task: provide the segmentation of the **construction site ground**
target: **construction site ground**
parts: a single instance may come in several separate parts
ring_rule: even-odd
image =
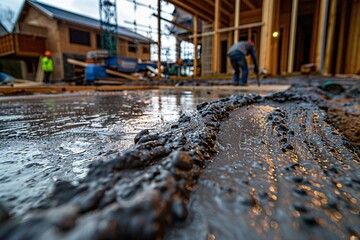
[[[264,78],[260,88],[252,78],[248,87],[233,87],[230,79],[199,81],[155,81],[139,86],[98,86],[78,87],[90,91],[71,89],[78,86],[39,86],[35,89],[6,92],[8,87],[0,87],[0,130],[0,169],[3,174],[0,180],[0,239],[236,239],[359,239],[360,232],[360,81],[356,79],[311,77]]]

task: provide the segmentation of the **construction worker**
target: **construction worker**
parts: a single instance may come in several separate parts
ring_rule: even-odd
[[[248,71],[248,67],[247,62],[245,57],[250,54],[253,60],[254,66],[255,64],[254,70],[255,74],[259,72],[258,65],[255,53],[254,44],[252,41],[240,41],[232,46],[229,50],[227,54],[231,62],[232,66],[234,70],[234,84],[235,86],[239,85],[239,80],[240,68],[242,73],[242,74],[240,82],[240,86],[247,86]]]
[[[53,72],[53,62],[51,56],[52,55],[50,51],[45,51],[44,55],[45,55],[42,59],[42,69],[44,74],[43,81],[45,83],[49,83],[51,73]]]

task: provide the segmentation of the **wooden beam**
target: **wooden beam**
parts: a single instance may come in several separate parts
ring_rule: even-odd
[[[348,46],[346,58],[345,71],[345,73],[352,74],[357,74],[360,70],[360,53],[359,55],[360,47],[360,32],[359,28],[360,22],[360,13],[359,15],[360,7],[360,2],[358,1],[351,1],[350,26],[349,24]]]
[[[277,32],[278,34],[279,35],[274,37],[271,33],[271,57],[270,55],[271,61],[271,68],[269,69],[269,73],[273,75],[274,75],[278,74],[277,69],[278,71],[279,60],[279,38],[282,36],[279,36],[280,28],[279,24],[280,18],[279,20],[280,14],[280,0],[273,0],[274,2],[273,15],[273,22],[272,33]]]
[[[247,24],[241,25],[236,28],[234,27],[230,27],[222,28],[217,31],[218,33],[222,33],[226,32],[233,31],[236,29],[245,29],[249,28],[260,27],[264,25],[264,23],[262,22],[255,22],[257,23]],[[215,34],[214,30],[209,32],[205,32],[200,34],[197,34],[197,37],[200,37],[211,36]],[[191,35],[187,37],[190,39],[195,37],[193,36],[195,35]]]
[[[233,17],[235,4],[234,0],[222,0],[221,3],[221,19],[223,19],[225,17],[230,17],[226,20],[228,21],[226,25],[233,25],[233,20],[232,22]],[[223,21],[222,22],[223,24]]]
[[[159,18],[164,21],[172,24],[178,27],[186,30],[192,33],[193,33],[193,29],[190,28],[182,24],[177,23],[175,20],[169,20],[162,17]],[[154,13],[153,15],[152,13],[153,16],[158,17],[158,15]]]
[[[232,1],[230,0],[222,0],[222,8],[225,7],[232,9],[234,9],[234,5]]]
[[[316,49],[317,39],[317,35],[319,24],[320,3],[320,0],[315,0],[314,16],[313,20],[312,33],[311,40],[310,57],[310,61],[311,63],[315,63],[316,59]]]
[[[213,14],[213,7],[212,7],[204,2],[202,1],[182,1],[184,2],[195,11],[200,11],[209,15],[210,16],[214,15]],[[197,15],[196,13],[195,15]]]
[[[346,25],[346,12],[347,8],[348,0],[343,0],[341,4],[343,5],[341,6],[340,23],[339,37],[338,46],[339,46],[338,49],[336,63],[336,70],[335,68],[336,73],[343,73],[344,69],[344,57],[346,47],[345,49],[344,45],[345,41]]]
[[[262,16],[263,12],[262,8],[258,8],[256,9],[244,11],[241,11],[241,14],[240,25],[245,24],[250,24],[255,22],[259,22],[262,21]]]
[[[158,78],[161,78],[161,0],[158,0],[158,9],[157,7],[158,13],[157,23],[158,25],[158,59],[157,63],[158,73]]]
[[[259,67],[262,67],[268,70],[270,70],[271,66],[271,57],[270,59],[271,51],[271,40],[272,36],[273,14],[273,9],[274,1],[272,0],[263,0],[262,15],[262,21],[264,24],[261,29],[261,35],[259,59]]]
[[[289,73],[293,72],[294,60],[295,53],[296,33],[297,24],[298,8],[298,0],[293,0],[292,3],[291,19],[290,32],[289,50],[288,67],[288,71]]]
[[[357,18],[354,27],[355,25],[355,29],[354,30],[356,35],[353,41],[355,45],[354,47],[354,57],[356,57],[352,63],[353,67],[353,71],[350,73],[354,74],[358,74],[359,76],[360,68],[360,54],[355,54],[355,53],[359,53],[360,49],[360,31],[359,27],[360,23],[360,14],[357,14]],[[360,3],[358,0],[357,2],[353,2],[353,3],[357,9],[357,11],[355,12],[359,13],[360,9]]]
[[[235,11],[234,16],[235,14],[234,23],[234,28],[235,26],[234,35],[234,43],[238,42],[239,40],[239,29],[237,28],[240,24],[240,2],[242,1],[238,0],[235,0]]]
[[[197,1],[189,0],[191,1],[187,1],[187,5],[195,9],[197,9],[207,13],[213,16],[214,17],[215,6],[213,7],[212,7],[209,5],[205,4],[205,2],[201,1]],[[220,15],[220,22],[225,25],[229,25],[230,16],[224,12],[222,6],[220,12],[220,13],[224,13]]]
[[[197,32],[198,34],[198,17],[195,15],[193,18],[193,31],[195,35],[194,40],[193,38],[194,52],[193,66],[194,68],[194,77],[197,77],[197,71],[198,61],[197,57],[198,53],[197,49],[198,43]]]
[[[248,28],[248,40],[252,40],[252,37],[251,39],[252,36],[251,37],[252,34],[252,28],[250,28],[252,27]]]
[[[213,28],[215,33],[213,37],[213,61],[212,72],[215,73],[219,73],[219,65],[220,39],[220,34],[218,31],[220,27],[220,17],[221,5],[220,0],[215,0],[214,19],[214,28]]]
[[[234,36],[233,38],[234,33],[235,32],[232,31],[228,32],[228,44],[227,49],[229,49],[234,43]],[[231,72],[233,68],[232,69],[230,58],[227,58],[227,73],[230,73]]]
[[[317,67],[317,68],[321,73],[323,70],[323,60],[325,45],[325,41],[327,22],[327,15],[329,0],[321,0],[320,6],[319,21],[319,30],[317,36],[316,59],[315,63]]]
[[[255,6],[251,1],[247,0],[241,0],[251,9],[255,9],[256,7]]]
[[[166,0],[170,3],[174,4],[174,5],[183,9],[193,15],[197,15],[200,18],[210,23],[214,22],[214,3],[211,4],[210,2],[206,1],[181,0],[180,0]],[[221,23],[225,25],[229,25],[230,17],[228,13],[222,9],[221,11],[222,15],[220,19]]]
[[[140,79],[140,78],[127,74],[119,72],[114,70],[106,69],[106,73],[116,76],[135,81],[139,81]],[[67,60],[68,63],[78,66],[83,67],[85,68],[88,64],[82,61],[77,60],[69,58]]]
[[[334,38],[335,30],[336,19],[337,5],[337,0],[332,0],[331,3],[330,7],[330,11],[328,21],[328,28],[326,46],[325,56],[324,63],[324,68],[323,73],[325,74],[329,74],[331,69],[331,62],[333,55]]]
[[[167,0],[167,2],[171,3],[178,7],[183,9],[193,15],[196,15],[202,19],[208,22],[213,22],[213,15],[205,13],[206,12],[196,9],[192,8],[191,6],[187,4],[187,2],[180,0]]]

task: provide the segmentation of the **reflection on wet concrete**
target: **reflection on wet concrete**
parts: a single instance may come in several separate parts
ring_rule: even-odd
[[[0,104],[0,163],[1,178],[0,201],[17,214],[22,214],[30,207],[34,206],[51,191],[53,183],[59,179],[76,181],[86,175],[89,163],[112,150],[120,151],[132,145],[135,134],[144,129],[159,129],[163,128],[172,121],[177,120],[181,112],[192,111],[201,98],[194,98],[190,92],[179,93],[152,91],[134,92],[83,94],[74,94],[20,97],[1,99]]]
[[[0,201],[14,214],[23,214],[30,208],[35,206],[52,191],[53,183],[59,180],[66,180],[76,182],[87,174],[89,162],[104,157],[112,151],[119,151],[129,148],[133,143],[134,136],[143,129],[160,130],[170,126],[172,122],[177,120],[181,114],[194,111],[196,105],[202,102],[215,99],[235,92],[220,92],[216,93],[205,91],[183,91],[156,90],[152,91],[129,91],[108,93],[104,92],[51,95],[43,95],[4,97],[0,98],[0,164],[1,178]]]

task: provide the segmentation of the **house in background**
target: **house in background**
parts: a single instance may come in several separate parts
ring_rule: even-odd
[[[84,60],[88,51],[98,50],[101,48],[100,21],[95,19],[77,14],[67,11],[35,1],[26,0],[20,13],[13,31],[9,32],[4,28],[0,26],[0,63],[8,70],[7,72],[18,78],[35,80],[37,68],[40,58],[46,49],[52,52],[54,63],[54,73],[51,78],[54,80],[66,80],[74,78],[74,69],[73,65],[67,63],[67,58],[72,58]],[[141,35],[122,27],[118,27],[118,56],[141,59],[143,61],[150,61],[150,48],[151,40]]]

